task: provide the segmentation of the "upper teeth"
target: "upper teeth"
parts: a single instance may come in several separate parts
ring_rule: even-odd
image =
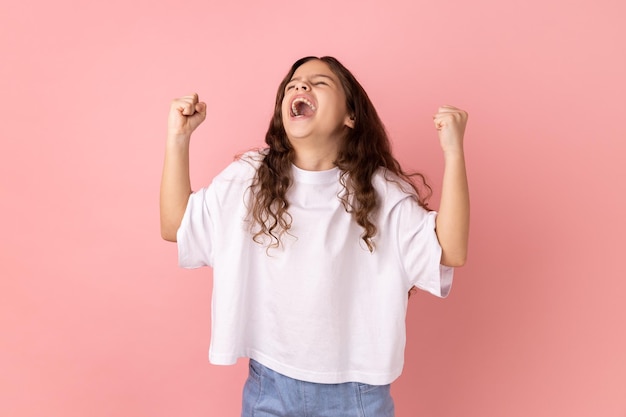
[[[292,103],[292,104],[291,108],[294,115],[297,116],[299,115],[297,108],[297,103],[302,102],[306,104],[314,111],[317,109],[315,107],[307,98],[303,97],[297,97]]]

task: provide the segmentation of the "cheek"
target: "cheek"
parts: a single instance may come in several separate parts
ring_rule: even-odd
[[[345,98],[339,95],[335,95],[326,98],[326,100],[328,107],[333,109],[334,115],[338,117],[344,116],[347,112],[347,107],[345,102]]]
[[[283,117],[289,114],[288,104],[288,100],[287,99],[283,99],[281,106],[281,110],[282,114]]]

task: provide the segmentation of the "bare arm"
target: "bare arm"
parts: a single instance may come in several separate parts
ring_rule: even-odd
[[[172,101],[168,122],[168,131],[166,143],[165,157],[160,192],[160,216],[161,236],[166,240],[175,242],[177,232],[185,212],[189,196],[192,192],[190,183],[189,170],[189,145],[192,132],[206,119],[206,104],[198,101],[198,96],[195,94],[190,96],[186,96]]]
[[[451,106],[442,106],[434,117],[444,155],[445,164],[440,205],[436,222],[436,231],[442,250],[441,264],[455,267],[464,265],[467,257],[469,233],[470,209],[469,192],[463,147],[463,139],[467,118],[467,112]]]

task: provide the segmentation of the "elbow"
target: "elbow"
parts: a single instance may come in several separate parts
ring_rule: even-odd
[[[443,262],[442,261],[442,265],[456,268],[464,266],[466,261],[465,259],[454,259],[456,260],[451,260]]]
[[[166,241],[173,242],[177,242],[177,229],[161,225],[161,237]]]
[[[175,211],[171,210],[167,210],[161,209],[160,218],[160,226],[161,236],[164,240],[172,242],[177,242],[177,232],[181,225],[185,210],[185,206],[180,209]]]
[[[177,239],[175,234],[173,235],[167,233],[163,233],[162,231],[161,236],[165,241],[172,242],[177,242]]]
[[[457,268],[465,265],[467,259],[467,255],[466,253],[454,255],[449,255],[442,253],[441,261],[440,263],[444,266]]]

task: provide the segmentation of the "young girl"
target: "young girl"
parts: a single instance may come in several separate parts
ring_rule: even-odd
[[[462,142],[468,113],[450,106],[441,106],[433,118],[446,161],[439,213],[425,209],[425,194],[413,184],[392,155],[385,129],[363,88],[346,68],[332,57],[298,59],[279,86],[273,116],[265,139],[269,149],[244,154],[217,176],[210,186],[192,194],[189,176],[189,145],[191,133],[206,119],[206,106],[195,94],[172,101],[161,190],[161,228],[163,239],[178,242],[179,265],[189,268],[212,265],[214,272],[210,361],[215,364],[234,364],[239,357],[250,357],[249,376],[244,387],[242,416],[366,416],[385,417],[395,415],[388,385],[400,375],[403,365],[407,292],[416,287],[445,298],[452,283],[453,267],[465,264],[469,224],[469,201]]]

